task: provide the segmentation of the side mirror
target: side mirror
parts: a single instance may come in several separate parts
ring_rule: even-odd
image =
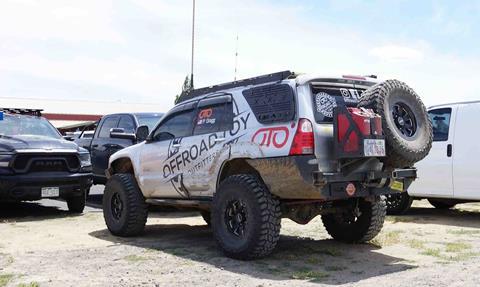
[[[139,126],[136,131],[136,134],[135,134],[137,142],[142,142],[146,140],[147,140],[149,134],[149,130],[148,126],[144,125],[140,126]]]
[[[135,134],[131,133],[126,133],[124,129],[122,128],[112,128],[110,131],[110,138],[126,139],[134,141],[136,138]]]

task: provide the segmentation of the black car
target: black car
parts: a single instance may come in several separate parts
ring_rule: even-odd
[[[3,114],[3,120],[0,116],[0,201],[33,201],[45,198],[64,198],[68,205],[69,211],[76,213],[82,213],[85,206],[86,195],[92,183],[91,164],[89,152],[72,142],[64,140],[58,130],[54,127],[44,118],[37,116],[10,114]]]
[[[105,170],[107,169],[110,156],[117,151],[135,144],[140,141],[136,137],[136,132],[139,127],[144,126],[148,127],[148,130],[152,130],[164,114],[162,113],[121,113],[117,114],[111,114],[103,116],[101,120],[96,124],[96,128],[93,137],[85,137],[86,130],[73,140],[80,146],[90,151],[91,155],[93,179],[95,184],[104,184],[106,180]]]

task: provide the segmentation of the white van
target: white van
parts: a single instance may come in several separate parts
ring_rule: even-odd
[[[427,199],[434,207],[444,209],[453,208],[456,204],[474,201],[480,201],[480,172],[478,166],[480,159],[480,141],[476,132],[480,124],[480,101],[455,103],[433,106],[427,110],[433,126],[433,145],[427,157],[415,165],[418,170],[418,178],[409,188],[408,193],[403,193],[397,196],[388,196],[387,205],[389,214],[401,214],[407,211],[414,199]]]

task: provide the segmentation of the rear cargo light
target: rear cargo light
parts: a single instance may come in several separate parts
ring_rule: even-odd
[[[299,120],[297,129],[291,147],[289,155],[298,155],[313,154],[314,150],[314,136],[312,123],[307,119],[301,119]]]

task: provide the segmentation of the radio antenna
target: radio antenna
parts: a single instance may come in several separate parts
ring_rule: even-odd
[[[238,80],[237,79],[237,74],[238,58],[238,40],[239,38],[237,33],[236,40],[235,57],[235,64],[234,77],[234,81]]]
[[[194,87],[194,76],[193,72],[194,68],[194,43],[195,37],[194,39],[195,33],[195,0],[193,0],[192,19],[192,26],[191,45],[191,67],[190,84],[190,88],[193,89]]]

